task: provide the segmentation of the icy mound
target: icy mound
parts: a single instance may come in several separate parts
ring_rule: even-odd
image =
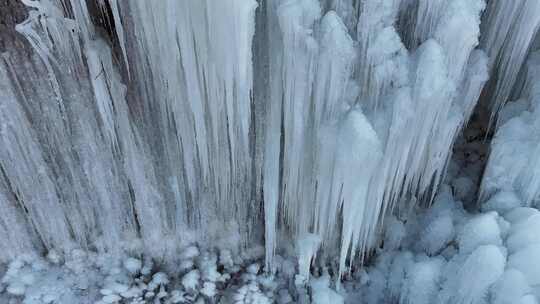
[[[502,210],[502,216],[495,211],[473,215],[466,212],[449,195],[439,195],[432,209],[406,220],[404,224],[406,231],[398,250],[381,250],[374,265],[359,273],[358,281],[345,283],[346,288],[351,291],[349,295],[351,303],[404,303],[427,304],[438,303],[442,304],[469,303],[537,303],[539,296],[539,268],[535,258],[539,253],[539,241],[540,231],[536,225],[536,220],[540,213],[537,209],[523,209],[519,207]],[[418,245],[418,231],[423,231]],[[458,232],[454,234],[454,226],[458,227]]]
[[[46,259],[29,256],[22,256],[10,263],[2,279],[0,301],[11,299],[22,299],[25,304],[56,303],[129,303],[133,304],[152,303],[204,303],[211,301],[226,303],[252,303],[265,304],[270,303],[272,298],[280,299],[278,303],[291,303],[292,298],[282,278],[262,275],[260,266],[256,263],[249,264],[253,257],[246,256],[233,258],[230,251],[200,253],[197,247],[188,247],[178,254],[177,259],[173,265],[160,265],[148,258],[110,256],[75,250],[63,258],[51,251]],[[173,276],[159,271],[160,267],[173,270]]]
[[[338,286],[335,282],[338,275],[339,263],[330,265],[312,256],[319,243],[318,239],[306,235],[298,248],[303,248],[299,259],[276,256],[276,271],[273,275],[264,273],[261,266],[263,258],[261,249],[242,255],[234,254],[226,250],[200,252],[196,246],[187,247],[177,253],[173,262],[164,263],[148,257],[111,256],[76,250],[63,257],[51,251],[46,259],[29,256],[22,256],[10,263],[2,277],[0,300],[24,299],[24,303],[140,303],[304,303],[351,303],[374,304],[408,303],[423,304],[487,303],[500,304],[537,303],[540,296],[540,264],[536,262],[540,252],[540,211],[532,208],[514,207],[477,214],[467,213],[448,191],[436,196],[434,206],[427,210],[416,210],[403,219],[395,218],[389,220],[392,224],[385,234],[383,246],[378,249],[374,263],[362,269],[357,269]],[[419,243],[418,232],[423,231]],[[306,280],[306,270],[311,278]]]

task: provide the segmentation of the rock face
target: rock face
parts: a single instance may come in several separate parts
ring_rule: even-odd
[[[29,47],[24,38],[15,31],[15,26],[25,20],[27,16],[27,9],[21,1],[13,0],[0,0],[0,52],[6,51],[11,48],[15,48],[21,51],[24,47],[23,46]]]

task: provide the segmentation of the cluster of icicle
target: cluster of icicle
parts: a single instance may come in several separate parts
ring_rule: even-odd
[[[538,84],[540,77],[540,53],[538,49],[539,35],[530,43],[538,29],[540,17],[537,13],[540,8],[540,2],[531,1],[513,2],[496,3],[501,6],[501,11],[494,10],[489,20],[497,19],[496,14],[502,15],[505,10],[507,15],[520,16],[513,24],[508,19],[501,21],[500,29],[504,35],[490,31],[485,40],[491,55],[494,73],[498,79],[488,86],[492,95],[493,116],[498,113],[496,131],[490,147],[491,151],[482,182],[480,192],[480,202],[486,202],[490,197],[503,196],[516,196],[527,206],[540,206],[540,88]],[[519,46],[525,42],[533,52],[529,53]],[[528,58],[527,62],[522,66],[514,63],[523,62]],[[485,26],[493,26],[493,21]],[[508,36],[508,39],[503,39],[502,36]],[[510,99],[512,102],[504,103]]]
[[[482,182],[480,201],[485,201],[492,197],[507,195],[514,195],[528,207],[540,207],[540,67],[540,50],[531,53],[523,71],[524,82],[521,87],[516,88],[516,93],[519,97],[516,101],[510,102],[499,113],[497,130],[491,145],[491,151]]]
[[[3,54],[0,63],[0,191],[0,259],[9,259],[24,251],[78,247],[114,251],[133,239],[141,239],[148,254],[164,257],[180,244],[196,242],[210,246],[230,247],[235,250],[258,244],[265,244],[267,269],[272,271],[274,253],[296,243],[303,275],[308,276],[310,261],[317,252],[325,258],[338,257],[341,274],[376,241],[382,218],[402,201],[430,201],[444,173],[454,140],[472,113],[491,69],[500,75],[490,85],[497,88],[495,100],[506,100],[539,24],[540,8],[537,0],[492,0],[487,7],[483,0],[239,0],[133,1],[22,0],[29,8],[28,19],[16,27],[34,50],[30,55],[20,54],[15,47]]]

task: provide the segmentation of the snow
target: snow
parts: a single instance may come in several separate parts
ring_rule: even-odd
[[[503,214],[512,209],[522,206],[523,204],[516,194],[513,192],[503,191],[498,192],[486,202],[482,206],[482,211],[495,211],[501,214]]]
[[[523,301],[537,301],[533,286],[539,285],[539,272],[534,261],[539,253],[535,240],[519,236],[534,233],[529,225],[535,225],[539,211],[531,208],[516,207],[505,214],[503,219],[494,211],[474,215],[466,212],[450,193],[442,192],[436,197],[433,208],[410,213],[405,219],[392,219],[401,239],[398,245],[390,243],[378,249],[376,261],[354,271],[352,276],[344,278],[339,289],[334,280],[338,276],[337,267],[331,272],[311,257],[318,244],[318,239],[313,235],[305,237],[304,248],[310,280],[303,279],[297,285],[301,261],[288,263],[286,258],[275,256],[280,266],[273,275],[264,274],[258,261],[263,262],[263,257],[233,260],[228,251],[206,251],[192,245],[177,253],[178,261],[192,260],[191,267],[169,269],[133,256],[126,256],[119,261],[117,257],[76,250],[67,256],[50,259],[28,256],[13,261],[1,282],[10,296],[44,303],[50,299],[65,301],[83,297],[104,303],[117,303],[128,299],[134,303],[159,299],[168,303],[176,303],[218,300],[245,303],[307,303],[481,303],[490,299],[490,303],[519,303]],[[418,231],[422,231],[424,223],[432,223],[427,226],[460,227],[459,233],[448,233],[448,228],[431,228],[420,236],[429,235],[434,247],[417,245]],[[516,246],[516,238],[530,244],[522,248]],[[501,237],[506,229],[508,237]],[[436,240],[438,234],[444,242]],[[94,291],[83,296],[82,292]]]
[[[402,289],[399,301],[400,304],[416,303],[421,304],[433,303],[437,294],[439,287],[439,279],[443,261],[434,258],[433,260],[421,261],[412,265],[408,268],[406,277]]]
[[[427,224],[425,228],[421,233],[419,241],[419,245],[427,254],[432,255],[439,253],[455,238],[455,230],[452,217],[449,215],[442,215],[436,218],[432,221]]]
[[[512,267],[522,272],[527,280],[528,283],[532,286],[540,284],[540,267],[538,263],[534,262],[536,258],[540,252],[540,244],[536,243],[532,243],[526,247],[519,250],[509,256],[508,261],[509,267]]]
[[[384,243],[386,248],[391,250],[399,248],[402,240],[405,236],[406,232],[404,223],[394,216],[390,216],[385,222]]]
[[[511,253],[516,252],[525,247],[532,244],[540,243],[540,236],[539,232],[540,222],[540,212],[525,219],[514,222],[509,231],[506,241],[508,248]]]
[[[499,304],[512,303],[525,295],[530,292],[530,287],[526,280],[525,276],[519,271],[513,268],[508,268],[503,275],[499,278],[498,282],[493,285],[492,288],[494,296],[493,297],[493,304]]]
[[[324,274],[318,278],[313,279],[310,283],[310,285],[312,292],[312,303],[315,304],[330,304],[328,303],[344,304],[344,298],[338,293],[334,290],[330,288],[330,277],[328,274]]]
[[[465,224],[457,238],[460,253],[465,254],[473,252],[477,248],[482,245],[494,245],[498,246],[502,245],[499,227],[497,220],[498,214],[494,212],[483,214],[472,219],[466,224]]]
[[[394,301],[398,301],[401,297],[402,292],[406,292],[405,288],[406,278],[408,271],[415,263],[413,254],[408,251],[402,251],[404,252],[397,253],[391,265],[389,270],[389,274],[387,283],[387,287],[389,294],[389,298]]]

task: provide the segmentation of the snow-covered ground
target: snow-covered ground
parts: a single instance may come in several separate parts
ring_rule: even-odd
[[[540,263],[536,262],[540,254],[540,211],[519,206],[519,200],[497,195],[477,214],[466,213],[460,202],[454,200],[449,186],[444,186],[431,209],[410,213],[405,220],[395,218],[389,219],[383,247],[377,249],[372,263],[363,268],[356,269],[337,288],[334,267],[314,264],[309,282],[298,276],[297,259],[277,257],[277,271],[273,276],[262,272],[262,250],[250,257],[233,256],[230,252],[217,250],[200,252],[194,245],[179,252],[177,261],[171,266],[137,256],[111,256],[76,250],[63,257],[51,251],[46,258],[23,255],[1,269],[0,300],[4,303],[36,304],[41,303],[300,303],[330,304],[335,303],[411,303],[420,304],[443,303],[494,303],[499,304],[536,303],[540,292]]]

